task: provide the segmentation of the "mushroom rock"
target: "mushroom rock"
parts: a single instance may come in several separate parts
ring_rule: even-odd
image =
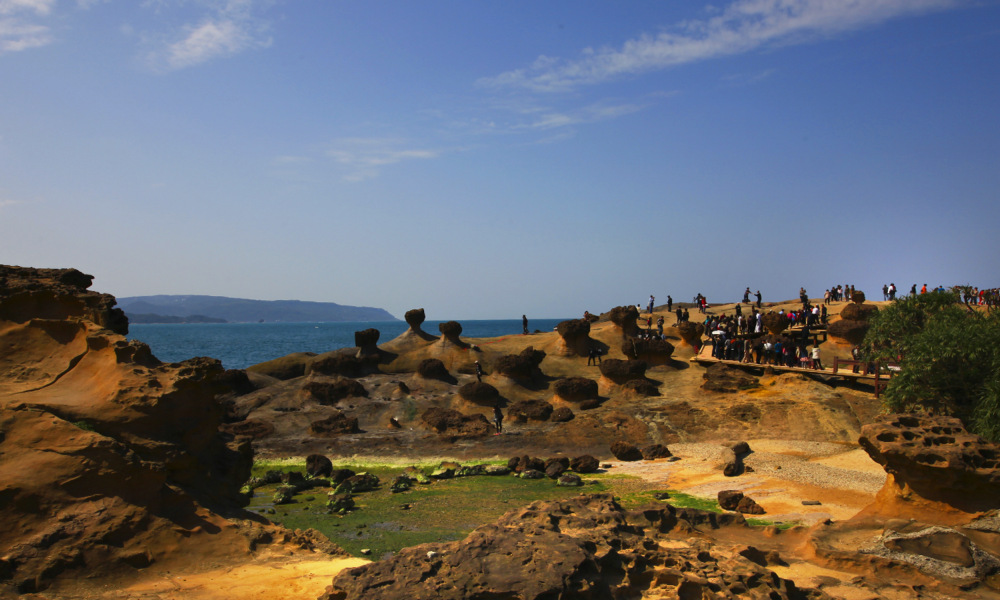
[[[424,379],[431,379],[443,381],[454,384],[457,380],[450,374],[442,361],[435,358],[429,358],[422,361],[418,366],[416,371],[418,376]]]
[[[553,385],[553,390],[556,397],[565,401],[572,402],[580,402],[585,400],[598,398],[598,384],[594,380],[582,377],[568,377],[556,381]]]
[[[370,328],[364,330],[355,332],[355,346],[358,347],[358,356],[377,354],[378,352],[377,343],[381,334],[378,329]]]
[[[851,301],[859,305],[864,303],[866,299],[865,293],[860,290],[853,290],[851,297]]]
[[[840,314],[841,319],[857,321],[863,321],[867,322],[873,315],[879,311],[878,307],[872,304],[854,303],[850,303],[843,308]]]
[[[622,351],[629,359],[642,360],[652,366],[664,365],[669,363],[674,350],[674,346],[665,340],[657,339],[628,338],[623,341],[622,347]]]
[[[687,321],[674,325],[673,328],[677,330],[679,336],[684,343],[690,346],[700,346],[702,337],[705,331],[705,326],[701,323],[697,323]]]
[[[492,433],[493,427],[482,414],[466,415],[456,410],[433,407],[424,411],[421,415],[421,421],[439,434],[453,440],[484,437]]]
[[[468,344],[459,338],[463,330],[461,324],[455,321],[448,321],[439,324],[439,330],[442,336],[439,342],[444,345],[454,345],[463,348],[467,348]]]
[[[788,317],[782,312],[769,312],[761,316],[761,324],[767,331],[773,335],[777,335],[787,329],[790,323]]]
[[[634,337],[638,336],[639,328],[637,321],[639,317],[638,309],[634,306],[620,306],[612,309],[608,315],[609,319],[621,330],[623,335],[629,337]]]
[[[862,427],[859,443],[872,459],[884,467],[889,477],[876,498],[875,503],[862,511],[861,515],[877,515],[895,518],[913,518],[928,523],[954,524],[969,521],[969,516],[1000,509],[1000,444],[989,442],[967,431],[959,419],[952,417],[903,414],[880,415],[874,422]]]
[[[852,345],[860,345],[863,341],[871,325],[867,321],[855,320],[841,318],[833,322],[828,326],[827,331],[830,336],[847,342]]]
[[[638,360],[630,360],[608,359],[601,362],[600,369],[602,376],[617,384],[623,384],[631,380],[640,380],[645,378],[645,372],[649,366],[644,361]]]
[[[542,400],[528,399],[530,400],[521,400],[514,403],[509,407],[508,415],[514,422],[523,423],[530,420],[535,421],[548,421],[554,409],[551,404]]]
[[[464,399],[475,404],[483,406],[494,406],[500,398],[499,391],[493,386],[484,382],[471,382],[464,385],[459,388],[459,395]]]
[[[588,354],[593,342],[589,335],[591,329],[589,320],[581,319],[574,319],[560,322],[557,326],[556,329],[561,338],[563,344],[565,348],[564,354],[570,355],[585,356]]]
[[[504,355],[500,357],[495,361],[493,366],[496,373],[515,379],[530,379],[540,374],[539,366],[546,355],[544,351],[536,350],[531,346],[528,346],[521,353],[514,355]]]
[[[409,327],[408,331],[403,334],[403,336],[409,335],[418,337],[426,341],[435,341],[437,337],[422,330],[421,326],[425,320],[425,312],[423,308],[409,310],[405,313],[404,318]]]

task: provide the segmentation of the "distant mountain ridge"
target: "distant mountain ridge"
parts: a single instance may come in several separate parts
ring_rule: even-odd
[[[150,322],[143,317],[151,314],[168,317],[186,319],[195,315],[232,322],[335,322],[390,321],[399,320],[382,308],[346,306],[330,302],[316,302],[293,300],[267,301],[203,295],[154,295],[118,298],[118,305],[130,319],[134,315],[140,318],[135,322]]]

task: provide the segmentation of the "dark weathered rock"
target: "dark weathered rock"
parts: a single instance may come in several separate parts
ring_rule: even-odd
[[[455,321],[447,321],[439,324],[439,330],[441,334],[447,338],[452,338],[457,339],[461,334],[463,330],[461,324]]]
[[[539,369],[539,365],[545,357],[545,352],[539,350],[535,350],[532,346],[529,346],[520,353],[515,355],[503,355],[496,360],[493,365],[495,372],[516,379],[530,379],[541,374]]]
[[[705,332],[704,324],[687,321],[678,324],[675,324],[673,328],[677,331],[678,336],[689,346],[700,346]]]
[[[412,309],[405,312],[404,319],[411,329],[418,330],[420,329],[422,324],[425,320],[425,311],[422,307],[418,309]]]
[[[738,458],[742,458],[751,453],[751,449],[749,445],[746,441],[741,441],[732,445],[731,449]]]
[[[872,316],[876,314],[879,310],[877,306],[869,304],[857,303],[850,303],[842,308],[840,315],[841,319],[859,321],[869,321]]]
[[[758,378],[747,373],[739,368],[720,363],[714,363],[705,369],[703,376],[704,382],[701,388],[710,391],[722,393],[732,393],[760,386]]]
[[[243,437],[251,439],[260,439],[272,434],[275,430],[274,425],[271,423],[254,419],[247,419],[247,420],[226,424],[219,428],[220,430],[236,437]]]
[[[247,367],[247,371],[269,376],[281,380],[287,380],[302,376],[306,374],[307,367],[316,355],[315,353],[303,352],[291,354],[268,361]]]
[[[650,365],[664,365],[670,363],[672,354],[674,350],[674,346],[665,340],[658,339],[627,338],[623,341],[621,349],[624,355],[630,359],[643,361]]]
[[[526,469],[521,471],[519,476],[523,479],[541,479],[545,478],[545,473],[534,469]]]
[[[492,407],[497,403],[500,397],[499,392],[494,386],[484,382],[471,382],[464,385],[459,388],[459,395],[464,399],[479,405]]]
[[[623,384],[631,380],[644,379],[648,365],[644,361],[632,360],[607,359],[602,362],[600,366],[601,374],[613,382],[619,384]]]
[[[422,413],[421,420],[436,432],[452,440],[484,437],[492,433],[493,427],[482,414],[466,415],[454,410],[431,407]]]
[[[641,451],[634,445],[624,441],[616,441],[611,444],[610,450],[615,457],[623,461],[635,461],[642,460],[643,457]]]
[[[744,496],[743,492],[736,490],[723,490],[718,492],[717,497],[718,502],[721,508],[725,510],[735,511],[740,502]]]
[[[454,377],[450,374],[442,361],[435,358],[428,358],[420,362],[417,368],[417,374],[421,377],[427,379],[431,379],[443,381],[451,383],[456,381]]]
[[[360,431],[357,418],[348,416],[341,412],[337,412],[324,419],[315,421],[310,423],[309,430],[313,436],[322,437],[328,437],[343,434],[356,433]]]
[[[597,408],[601,406],[601,400],[598,398],[592,398],[580,402],[579,407],[582,410],[589,410]]]
[[[608,317],[617,327],[621,329],[623,335],[627,337],[638,337],[639,329],[637,322],[639,315],[638,309],[634,306],[628,305],[626,306],[620,306],[613,309],[608,313]]]
[[[578,475],[571,473],[564,473],[557,479],[557,485],[565,487],[578,487],[583,485],[583,481]]]
[[[553,408],[551,404],[542,400],[521,400],[514,403],[508,408],[508,415],[514,422],[523,423],[529,421],[547,421],[553,412]]]
[[[359,354],[377,354],[378,350],[377,345],[380,335],[379,330],[372,328],[360,331],[356,331],[354,335],[355,339],[355,346],[359,348]]]
[[[357,473],[350,469],[342,468],[333,470],[330,475],[331,484],[336,485],[356,475]]]
[[[853,345],[860,345],[863,341],[867,333],[870,328],[870,324],[866,321],[860,321],[845,319],[842,318],[831,323],[828,327],[828,334],[832,337],[839,338]]]
[[[625,382],[622,386],[624,392],[640,396],[650,397],[659,395],[659,389],[655,383],[647,379],[632,379]]]
[[[312,454],[306,457],[306,473],[311,477],[331,477],[333,470],[333,464],[327,457],[319,454]]]
[[[573,411],[567,407],[560,407],[553,410],[549,420],[553,422],[568,422],[575,418]]]
[[[371,366],[368,361],[352,354],[334,352],[315,357],[306,367],[305,374],[315,374],[331,376],[336,375],[353,378],[362,376],[371,371]]]
[[[590,455],[581,455],[570,460],[570,469],[578,473],[594,473],[599,469],[600,463],[596,458]]]
[[[350,477],[339,483],[334,491],[335,494],[341,494],[346,493],[353,494],[366,492],[375,490],[379,487],[380,481],[378,477],[372,473],[362,472]]]
[[[327,509],[331,512],[343,513],[351,510],[356,506],[351,493],[333,493],[328,496]]]
[[[747,496],[740,499],[735,511],[743,514],[751,514],[756,515],[765,514],[764,509],[757,504],[754,500]]]
[[[560,477],[567,468],[562,462],[556,461],[547,463],[545,471],[545,475],[551,479],[556,479]]]
[[[578,402],[589,399],[594,399],[598,398],[598,384],[594,380],[582,377],[570,377],[557,380],[553,384],[553,392],[561,399],[572,402]]]
[[[591,327],[589,321],[584,319],[575,319],[561,322],[557,325],[556,330],[561,337],[568,352],[578,356],[587,356],[593,342],[589,335]]]
[[[666,458],[673,456],[667,447],[661,444],[652,444],[640,448],[643,459],[648,460],[652,460]]]
[[[369,396],[367,389],[360,382],[353,379],[343,379],[335,381],[316,380],[305,383],[301,388],[303,392],[323,405],[332,405],[344,399],[353,397],[360,398],[365,398]]]

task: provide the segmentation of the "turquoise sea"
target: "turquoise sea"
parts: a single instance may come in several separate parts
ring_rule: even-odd
[[[409,329],[405,321],[380,322],[176,324],[130,324],[128,338],[144,342],[150,346],[154,355],[163,362],[178,362],[195,356],[205,356],[220,359],[226,369],[240,369],[295,352],[307,352],[322,353],[341,348],[354,346],[354,332],[374,327],[380,331],[380,343],[388,342]],[[522,334],[521,319],[460,321],[463,328],[462,338],[481,338]],[[529,319],[529,331],[551,331],[563,319]],[[437,335],[440,321],[426,321],[422,326],[423,331]]]

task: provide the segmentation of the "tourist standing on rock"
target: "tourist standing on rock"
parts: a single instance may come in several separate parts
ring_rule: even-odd
[[[503,414],[499,402],[493,406],[493,415],[494,423],[496,430],[495,435],[500,435],[502,432],[502,428]]]
[[[526,316],[527,315],[522,315],[523,334],[527,335],[529,333],[528,328],[528,320]]]
[[[588,351],[588,366],[592,365],[597,365],[601,364],[601,349],[595,346],[591,346]]]
[[[672,297],[668,294],[667,301],[667,312],[671,312],[672,310],[672,306],[673,302]]]
[[[658,328],[658,332],[662,339],[664,327],[664,318],[662,315],[658,318],[656,323]]]
[[[478,382],[482,382],[483,371],[481,365],[479,361],[475,361],[475,371],[477,378]]]
[[[751,293],[749,286],[745,290],[742,302],[745,303],[750,303],[749,297]]]
[[[655,300],[654,296],[651,294],[649,298],[648,307],[648,312],[651,314],[653,311]]]
[[[762,296],[760,290],[757,290],[755,294],[756,298],[756,305],[759,310],[762,306]]]

